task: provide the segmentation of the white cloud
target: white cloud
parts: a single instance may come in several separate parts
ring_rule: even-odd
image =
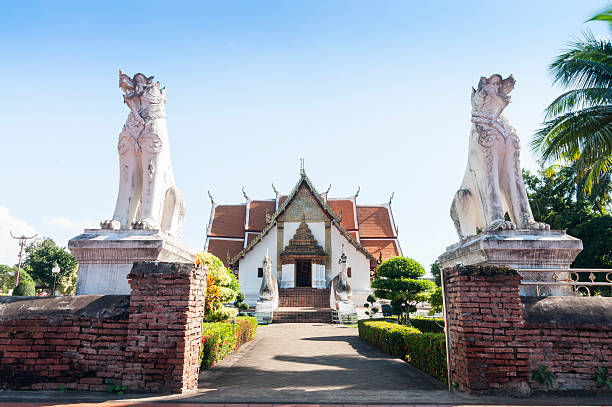
[[[23,221],[16,219],[9,215],[9,208],[0,205],[0,264],[14,265],[18,262],[19,246],[18,241],[10,236],[11,231],[16,236],[26,235],[27,236],[34,236],[36,233],[35,229]]]
[[[55,217],[51,218],[43,218],[43,222],[54,226],[60,229],[68,231],[80,231],[86,228],[95,228],[95,222],[89,221],[74,221],[70,219],[63,217]]]

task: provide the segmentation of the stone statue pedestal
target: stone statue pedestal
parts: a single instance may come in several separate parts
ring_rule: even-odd
[[[518,270],[525,269],[568,269],[575,258],[583,249],[582,241],[566,234],[563,230],[505,230],[487,232],[472,236],[463,241],[448,247],[446,251],[437,259],[443,268],[453,267],[460,263],[466,265],[490,264],[507,266]],[[536,286],[521,285],[521,295],[536,296]],[[568,295],[571,288],[550,286],[553,295]],[[546,282],[553,282],[553,271],[548,272],[542,272],[541,281]],[[569,278],[568,273],[557,273],[558,280],[565,280]]]
[[[355,305],[352,301],[338,301],[336,304],[336,310],[337,308],[339,322],[342,324],[357,324],[358,318],[357,311]]]
[[[255,316],[258,325],[272,324],[273,318],[273,313],[276,308],[273,301],[258,301],[256,304],[256,308],[254,316]]]
[[[75,237],[68,242],[68,248],[78,261],[79,265],[76,294],[80,295],[95,294],[130,294],[131,290],[127,278],[134,262],[147,261],[194,263],[195,258],[180,241],[156,230],[140,230],[124,229],[120,230],[102,229],[85,229],[83,233]]]

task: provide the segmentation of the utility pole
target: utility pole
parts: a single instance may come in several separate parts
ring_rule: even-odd
[[[38,235],[36,233],[34,236],[28,237],[24,235],[20,236],[14,236],[11,230],[10,234],[12,238],[19,240],[20,251],[19,254],[18,269],[16,275],[15,287],[19,284],[19,280],[23,251],[27,241],[34,238]]]

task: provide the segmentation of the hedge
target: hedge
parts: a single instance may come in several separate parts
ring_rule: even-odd
[[[424,317],[414,316],[409,318],[412,326],[424,333],[444,333],[444,320],[441,318],[430,318]]]
[[[384,321],[360,320],[358,326],[360,338],[380,348],[385,352],[394,356],[405,360],[423,372],[447,384],[447,370],[445,340],[444,333],[423,333],[417,329]]]
[[[200,355],[201,365],[201,369],[207,369],[213,366],[219,361],[223,359],[243,344],[248,341],[252,340],[255,336],[257,324],[255,317],[236,317],[236,324],[229,322],[205,323],[203,325],[202,345]]]

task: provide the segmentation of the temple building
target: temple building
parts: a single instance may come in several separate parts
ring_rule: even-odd
[[[381,260],[402,254],[391,209],[391,201],[378,205],[357,205],[358,190],[355,195],[347,198],[332,198],[327,196],[329,191],[319,194],[303,170],[298,181],[289,195],[282,195],[273,187],[276,197],[264,200],[253,200],[243,191],[245,202],[236,204],[219,204],[211,197],[212,206],[205,245],[205,250],[220,258],[225,265],[236,271],[247,302],[252,306],[257,301],[263,273],[262,262],[267,252],[272,260],[272,266],[281,289],[306,287],[321,295],[318,291],[328,289],[330,281],[339,271],[339,260],[343,252],[347,255],[348,274],[355,303],[361,306],[370,292],[371,275]]]

